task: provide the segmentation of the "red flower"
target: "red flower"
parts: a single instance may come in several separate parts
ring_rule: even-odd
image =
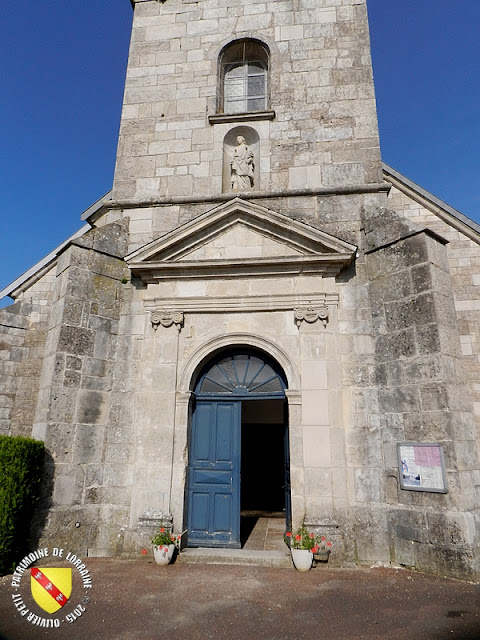
[[[331,542],[327,542],[327,546],[331,547],[332,545],[332,543]]]
[[[321,539],[323,541],[325,541],[326,538],[324,537],[326,536],[322,536]]]
[[[142,549],[141,553],[142,555],[146,555],[147,554],[147,550],[146,549]]]
[[[162,526],[162,528],[160,528],[160,532],[163,533],[165,532],[165,530]]]
[[[292,533],[290,532],[286,532],[286,534],[284,534],[288,537],[291,537],[292,535]]]
[[[315,537],[313,533],[311,533],[309,534],[310,538],[314,539],[313,538]]]
[[[317,552],[319,548],[318,546],[314,546],[312,549],[312,552],[315,553]]]
[[[298,542],[299,541],[301,540],[301,535],[296,535],[295,538]]]

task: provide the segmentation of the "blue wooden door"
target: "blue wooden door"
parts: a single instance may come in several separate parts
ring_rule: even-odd
[[[241,423],[241,402],[211,401],[198,400],[192,418],[191,447],[188,481],[188,546],[203,546],[240,547],[240,445]]]

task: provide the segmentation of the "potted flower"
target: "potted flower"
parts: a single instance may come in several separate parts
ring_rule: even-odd
[[[301,527],[294,533],[288,531],[285,535],[287,544],[291,550],[293,564],[298,571],[303,572],[309,571],[312,567],[314,556],[322,557],[322,561],[328,561],[328,556],[330,552],[331,543],[326,541],[324,536],[320,539],[313,533],[308,531],[304,522]],[[326,552],[326,559],[323,557]]]
[[[318,540],[316,546],[312,550],[314,556],[314,560],[318,562],[324,562],[324,563],[328,562],[329,557],[331,550],[332,543],[326,540],[325,536],[321,536],[320,540]]]
[[[163,527],[161,527],[151,540],[153,547],[154,555],[156,564],[162,566],[168,565],[172,560],[175,548],[175,536],[168,531]]]

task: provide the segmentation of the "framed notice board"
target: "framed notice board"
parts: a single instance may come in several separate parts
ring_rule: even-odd
[[[444,493],[448,492],[446,479],[443,449],[441,445],[434,443],[423,443],[406,442],[397,444],[397,449],[400,484],[400,488],[404,490]]]

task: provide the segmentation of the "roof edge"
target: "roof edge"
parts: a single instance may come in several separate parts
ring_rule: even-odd
[[[5,297],[10,295],[36,275],[39,279],[43,274],[47,266],[54,261],[62,250],[70,243],[74,240],[82,236],[93,227],[93,221],[99,217],[107,207],[106,200],[111,199],[113,191],[110,190],[96,201],[81,214],[80,219],[88,223],[83,226],[54,249],[42,259],[36,263],[29,269],[0,291],[0,300]],[[40,271],[42,275],[38,275]]]
[[[63,249],[70,243],[77,238],[82,236],[92,228],[90,224],[86,224],[68,238],[42,259],[36,263],[29,269],[2,290],[0,292],[0,299],[10,295],[35,276],[39,279],[41,276],[37,276],[38,273],[42,271],[42,275],[48,266],[53,263]]]
[[[386,180],[389,176],[394,179],[389,181],[393,186],[397,186],[393,182],[399,182],[410,191],[409,195],[413,197],[417,196],[417,201],[421,200],[424,205],[426,200],[430,205],[429,209],[447,223],[450,224],[476,242],[480,243],[480,225],[470,218],[452,207],[442,200],[417,184],[384,162],[382,162],[382,167]]]
[[[113,190],[111,190],[106,193],[83,212],[79,218],[83,221],[90,221],[94,216],[96,220],[99,216],[107,205],[107,200],[111,200],[113,194]]]

